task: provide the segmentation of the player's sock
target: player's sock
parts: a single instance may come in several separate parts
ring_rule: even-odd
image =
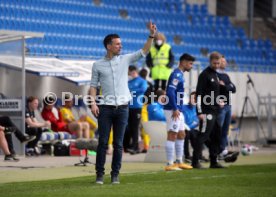
[[[184,146],[184,139],[177,139],[175,143],[176,160],[177,163],[183,163]]]
[[[175,142],[171,141],[166,141],[166,153],[168,165],[172,165],[174,160],[175,144]]]

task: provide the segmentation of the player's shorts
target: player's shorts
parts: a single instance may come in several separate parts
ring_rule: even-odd
[[[178,119],[177,120],[173,120],[172,117],[173,111],[171,110],[164,110],[165,116],[166,117],[167,131],[172,131],[178,133],[179,131],[183,131],[185,130],[185,126],[184,122],[185,122],[184,116],[182,112],[180,112],[180,115]]]

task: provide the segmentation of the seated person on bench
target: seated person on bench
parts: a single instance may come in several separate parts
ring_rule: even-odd
[[[14,133],[14,134],[18,140],[22,143],[27,143],[34,140],[37,137],[35,136],[30,136],[26,134],[23,134],[16,126],[8,116],[0,116],[0,125],[3,127],[5,127],[5,137],[8,144],[8,147],[10,152],[14,157],[16,154],[13,144],[12,133]]]
[[[4,160],[5,161],[19,161],[19,159],[15,157],[15,156],[10,153],[7,142],[5,136],[5,127],[0,126],[0,147],[5,155]]]
[[[68,130],[71,131],[75,131],[77,136],[77,138],[90,138],[90,130],[89,123],[82,117],[78,120],[76,120],[73,114],[71,109],[73,105],[73,100],[71,99],[70,101],[67,97],[66,99],[65,104],[63,107],[61,107],[60,111],[63,122],[64,120],[68,125]]]

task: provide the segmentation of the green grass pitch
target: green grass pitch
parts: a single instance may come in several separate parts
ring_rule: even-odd
[[[226,169],[219,169],[191,170],[172,172],[156,171],[150,172],[128,173],[120,175],[121,185],[110,185],[110,176],[106,175],[104,185],[95,185],[95,176],[88,176],[73,178],[41,181],[29,182],[4,183],[0,184],[0,197],[17,196],[26,196],[30,197],[35,196],[43,197],[74,196],[74,197],[81,196],[107,196],[181,196],[233,196],[237,197],[246,196],[276,196],[276,164],[260,164],[256,165],[231,166]]]

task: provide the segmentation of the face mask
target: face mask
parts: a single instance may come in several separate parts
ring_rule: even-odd
[[[129,81],[133,79],[133,77],[132,76],[128,76],[128,79]]]
[[[156,43],[157,46],[161,46],[163,43],[163,41],[161,40],[157,40]]]

